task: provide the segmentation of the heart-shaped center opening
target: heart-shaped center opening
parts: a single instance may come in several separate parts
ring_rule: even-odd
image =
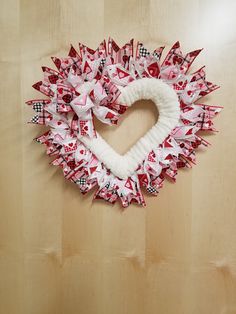
[[[124,155],[130,148],[136,144],[139,139],[145,135],[158,120],[159,113],[156,106],[152,100],[138,100],[130,107],[127,110],[117,125],[111,126],[103,123],[96,118],[94,119],[95,129],[112,148],[119,154]]]
[[[179,120],[180,112],[178,97],[174,90],[169,85],[158,79],[148,78],[143,78],[131,82],[129,85],[123,88],[119,97],[120,103],[130,106],[139,100],[144,99],[152,100],[155,104],[159,112],[159,118],[155,125],[142,137],[133,145],[125,155],[121,155],[114,150],[101,136],[97,131],[97,138],[87,138],[79,135],[79,140],[83,142],[96,156],[114,175],[120,178],[125,179],[132,175],[138,167],[152,150],[158,147],[176,126]]]

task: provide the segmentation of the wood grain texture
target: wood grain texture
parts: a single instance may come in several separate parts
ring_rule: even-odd
[[[236,88],[235,84],[236,62],[236,2],[232,0],[119,0],[40,0],[1,0],[1,36],[0,65],[2,77],[0,91],[1,166],[0,273],[0,314],[207,314],[236,314],[236,202],[235,189],[236,169],[235,164],[236,142]],[[78,40],[94,48],[110,35],[121,44],[133,37],[142,41],[150,50],[164,44],[168,49],[176,40],[180,40],[184,51],[205,47],[194,67],[206,64],[208,79],[220,85],[221,89],[208,96],[206,102],[210,104],[222,104],[225,108],[215,121],[219,134],[206,136],[213,145],[206,151],[197,153],[198,165],[189,171],[180,171],[175,185],[167,181],[158,198],[147,197],[147,205],[144,209],[133,205],[122,213],[119,205],[111,206],[103,202],[91,202],[92,195],[81,196],[76,186],[64,180],[60,170],[48,165],[49,160],[42,147],[31,140],[43,130],[26,124],[32,113],[23,102],[40,96],[30,86],[42,78],[41,65],[52,66],[49,56],[63,56],[67,51],[70,43],[77,46]],[[117,130],[98,125],[100,132],[120,153],[125,151],[155,122],[156,114],[153,104],[142,102],[133,106]]]

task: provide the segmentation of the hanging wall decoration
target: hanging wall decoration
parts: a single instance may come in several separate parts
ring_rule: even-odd
[[[57,70],[42,66],[44,77],[42,81],[36,83],[32,86],[49,98],[26,101],[31,106],[37,114],[28,122],[49,126],[47,132],[36,138],[37,142],[44,144],[48,155],[54,157],[52,164],[61,167],[65,178],[77,184],[83,194],[96,187],[94,199],[103,199],[113,204],[119,199],[123,207],[129,206],[133,202],[145,206],[143,191],[157,195],[166,177],[176,180],[178,168],[190,168],[196,159],[195,155],[196,149],[200,146],[209,146],[208,142],[200,136],[199,131],[216,131],[211,120],[223,107],[207,105],[202,102],[202,98],[219,87],[206,80],[204,66],[193,73],[188,73],[190,66],[198,55],[201,49],[190,52],[185,55],[181,51],[179,42],[175,43],[161,63],[161,57],[164,47],[158,48],[151,53],[140,43],[132,40],[120,48],[113,39],[109,38],[108,42],[103,41],[95,51],[79,43],[78,52],[71,46],[68,56],[64,58],[52,57]],[[109,125],[117,124],[128,108],[136,101],[142,99],[151,99],[155,104],[159,113],[158,122],[124,155],[118,154],[101,136],[94,127],[94,118]]]

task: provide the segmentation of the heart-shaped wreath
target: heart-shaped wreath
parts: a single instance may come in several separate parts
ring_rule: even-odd
[[[223,107],[217,106],[211,106],[196,102],[202,97],[215,90],[218,86],[206,81],[204,67],[191,74],[187,74],[189,68],[201,49],[182,55],[179,42],[175,43],[161,64],[160,60],[164,47],[160,47],[151,53],[140,43],[132,40],[120,48],[113,39],[109,38],[108,43],[104,40],[95,51],[79,43],[79,52],[71,46],[68,57],[63,58],[51,57],[58,71],[43,66],[44,79],[32,86],[50,98],[26,101],[38,113],[28,122],[47,125],[51,128],[42,135],[36,138],[37,142],[44,144],[48,155],[56,157],[51,163],[62,168],[65,178],[77,184],[83,194],[98,185],[94,198],[103,199],[112,203],[120,198],[123,208],[134,202],[144,206],[145,203],[141,188],[145,188],[147,192],[156,195],[163,184],[165,177],[170,177],[175,182],[178,168],[191,167],[195,162],[195,149],[200,146],[209,146],[208,142],[199,136],[198,131],[215,131],[212,119]],[[94,116],[102,122],[108,124],[116,124],[126,109],[139,99],[151,99],[158,108],[159,115],[157,123],[123,156],[115,152],[96,131],[94,125]]]

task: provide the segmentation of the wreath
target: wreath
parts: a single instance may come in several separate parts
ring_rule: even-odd
[[[195,151],[200,146],[209,146],[208,142],[200,136],[199,131],[215,131],[212,120],[222,107],[203,104],[200,99],[219,87],[205,79],[205,66],[193,73],[188,73],[189,68],[202,49],[190,52],[185,55],[181,51],[179,42],[175,43],[162,62],[160,60],[164,47],[157,48],[151,53],[139,42],[132,40],[120,48],[113,39],[109,38],[107,42],[103,41],[95,51],[80,43],[77,52],[72,45],[67,58],[51,57],[58,70],[47,67],[42,67],[44,77],[42,81],[35,83],[33,87],[48,97],[47,99],[36,99],[25,102],[35,110],[36,114],[29,122],[48,126],[49,130],[34,139],[38,142],[45,145],[47,154],[54,157],[51,164],[61,167],[65,178],[77,184],[83,194],[97,186],[94,199],[103,199],[111,203],[120,200],[123,207],[129,206],[132,202],[145,206],[143,190],[153,195],[157,195],[166,177],[170,178],[175,182],[177,173],[179,168],[190,168],[196,161]],[[141,99],[151,99],[155,104],[159,113],[158,122],[124,155],[117,154],[95,129],[94,124],[94,117],[109,125],[116,124],[129,107],[136,101]]]

